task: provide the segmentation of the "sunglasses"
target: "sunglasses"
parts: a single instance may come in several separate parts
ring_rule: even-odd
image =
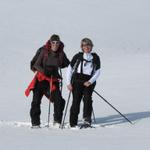
[[[60,44],[60,42],[58,41],[51,41],[51,44]]]

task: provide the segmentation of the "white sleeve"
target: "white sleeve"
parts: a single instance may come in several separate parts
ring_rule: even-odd
[[[100,75],[100,69],[96,70],[96,71],[89,81],[92,85],[96,80],[97,80]]]
[[[67,69],[66,76],[67,80],[66,78],[67,85],[71,84],[71,80],[73,72],[73,70],[70,64]]]

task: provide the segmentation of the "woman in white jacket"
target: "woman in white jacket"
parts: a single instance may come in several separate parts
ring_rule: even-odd
[[[73,98],[72,105],[70,111],[70,126],[72,127],[76,127],[78,122],[78,116],[80,109],[80,104],[82,97],[83,99],[83,104],[84,102],[83,111],[84,127],[89,127],[91,126],[91,122],[92,106],[92,94],[96,84],[96,81],[100,74],[100,60],[99,56],[95,53],[92,53],[93,44],[91,40],[87,38],[83,38],[81,42],[81,48],[83,52],[80,52],[75,55],[71,61],[71,62],[67,70],[67,87],[73,94]]]

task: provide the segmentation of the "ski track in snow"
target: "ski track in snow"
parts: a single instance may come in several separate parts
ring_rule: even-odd
[[[23,128],[21,127],[25,128],[23,127],[27,128],[31,128],[31,124],[30,122],[26,122],[12,121],[7,121],[1,120],[0,123],[0,127],[19,127]],[[117,122],[114,123],[116,123],[115,125],[107,124],[108,123],[98,124],[94,123],[91,125],[95,128],[88,128],[85,130],[91,130],[101,128],[113,128],[121,126],[121,125],[118,124],[120,123],[119,121],[117,126]],[[41,130],[42,128],[55,129],[62,129],[54,126],[53,127],[53,123],[50,123],[48,128],[47,126],[47,123],[41,123],[40,128],[41,126]],[[65,123],[63,130],[64,129],[70,129],[69,124],[70,123]],[[82,123],[79,123],[78,125],[78,129],[80,127]],[[127,121],[126,124],[129,124]],[[135,123],[134,121],[134,123],[133,126]]]
[[[6,126],[15,127],[24,127],[31,128],[31,123],[30,122],[26,122],[12,121],[2,121],[4,120],[0,121],[0,127]],[[46,123],[42,123],[40,126],[41,128],[45,128],[56,129],[58,129],[54,127],[52,123],[49,124],[49,126],[48,128]],[[65,122],[64,129],[69,129],[69,125],[70,124],[66,123]],[[94,127],[96,128],[100,127],[100,125],[93,124]]]

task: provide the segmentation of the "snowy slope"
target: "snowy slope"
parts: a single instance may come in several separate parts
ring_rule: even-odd
[[[150,63],[150,42],[149,44],[150,34],[149,30],[150,22],[150,0],[96,0],[92,1],[88,0],[57,0],[53,1],[49,0],[15,0],[11,1],[7,0],[0,0],[0,44],[1,48],[0,63],[0,92],[0,149],[12,150],[43,149],[74,149],[82,150],[86,149],[121,150],[140,149],[149,150],[150,128],[150,104],[149,99],[150,79],[149,81],[150,73],[149,69]],[[50,128],[51,129],[43,128],[39,130],[30,130],[30,123],[29,112],[32,94],[27,99],[24,95],[24,91],[30,81],[34,75],[30,70],[29,65],[32,57],[38,48],[44,44],[52,33],[58,33],[65,44],[65,51],[70,59],[80,48],[80,40],[85,37],[90,37],[94,43],[94,50],[100,55],[102,63],[101,76],[96,87],[96,90],[131,120],[135,125],[130,125],[118,114],[103,101],[93,94],[94,106],[97,124],[97,128],[89,130],[80,130],[74,131],[67,129],[62,130]],[[41,118],[44,124],[47,120],[47,116],[48,102],[44,97],[42,105],[42,114]],[[64,82],[64,98],[67,99],[68,93]],[[68,110],[66,121],[68,123]],[[82,112],[79,119],[82,119]],[[65,77],[65,69],[63,73]],[[52,113],[51,115],[51,123],[52,121]]]

